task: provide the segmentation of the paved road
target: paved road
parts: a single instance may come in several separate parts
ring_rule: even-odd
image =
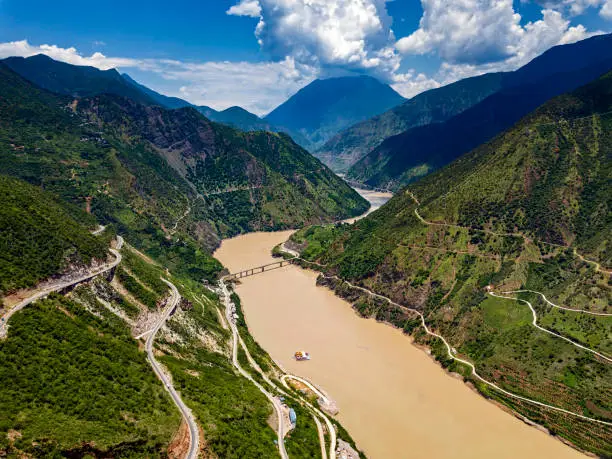
[[[232,363],[239,373],[253,383],[268,399],[272,404],[276,412],[278,421],[277,430],[277,441],[280,455],[282,459],[289,459],[285,448],[282,405],[279,399],[273,396],[267,391],[244,370],[239,364],[238,359],[239,334],[232,314],[232,309],[230,306],[230,294],[225,283],[222,278],[220,285],[223,292],[224,301],[226,312],[226,318],[232,331]]]
[[[365,288],[353,284],[336,276],[330,276],[322,275],[329,279],[335,279],[345,283],[350,287],[364,292],[375,298],[381,299],[397,307],[417,314],[421,320],[421,324],[426,333],[441,340],[447,349],[447,355],[454,360],[470,367],[473,376],[485,384],[510,397],[549,409],[567,414],[585,420],[609,426],[612,426],[612,422],[605,421],[588,417],[584,415],[518,395],[504,389],[494,383],[487,380],[478,374],[474,364],[471,362],[457,357],[455,353],[444,337],[434,332],[427,326],[423,314],[418,310],[401,305],[386,297],[373,292]]]
[[[527,304],[531,311],[532,315],[532,325],[538,329],[542,331],[558,338],[562,339],[579,348],[592,353],[607,361],[608,363],[612,363],[612,358],[580,344],[574,341],[559,334],[553,332],[549,330],[538,325],[537,320],[537,314],[534,307],[529,301],[513,297],[497,294],[493,292],[487,292],[492,296],[497,298],[513,300]]]
[[[184,403],[172,384],[170,380],[162,370],[160,365],[155,359],[153,346],[156,334],[163,326],[170,315],[181,299],[180,295],[176,287],[169,281],[162,279],[171,289],[171,298],[159,321],[149,335],[145,346],[147,357],[157,376],[162,382],[170,394],[174,402],[179,409],[185,421],[188,425],[190,434],[190,447],[185,459],[197,459],[199,452],[199,431],[194,417],[190,410]]]
[[[7,332],[9,319],[15,314],[30,304],[40,299],[47,297],[50,293],[60,291],[64,289],[91,279],[99,275],[109,271],[118,265],[121,261],[122,257],[119,251],[123,245],[123,238],[117,235],[117,249],[110,249],[111,253],[115,256],[115,260],[110,263],[97,268],[75,279],[54,283],[42,290],[23,300],[5,313],[0,319],[0,339],[4,338]]]
[[[310,407],[314,412],[313,416],[315,419],[319,433],[319,437],[323,438],[322,447],[323,451],[325,447],[324,437],[321,424],[318,420],[316,415],[320,416],[324,421],[330,434],[330,441],[329,454],[330,458],[335,458],[336,456],[335,452],[337,443],[337,435],[334,426],[326,415],[311,404]],[[326,403],[332,403],[329,397],[307,380],[299,376],[288,374],[284,374],[281,378],[282,383],[288,388],[287,379],[293,379],[302,383],[308,387],[319,397],[324,399]]]

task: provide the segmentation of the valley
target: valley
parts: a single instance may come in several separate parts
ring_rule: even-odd
[[[348,303],[316,284],[317,273],[291,266],[244,279],[237,287],[249,329],[255,338],[286,371],[305,377],[331,395],[338,404],[338,418],[349,431],[368,457],[421,457],[426,456],[454,458],[517,457],[582,457],[582,455],[486,401],[460,381],[450,377],[420,348],[398,330],[376,322],[359,318]],[[270,255],[272,247],[289,239],[291,232],[255,233],[224,241],[215,255],[232,272],[273,261]],[[304,348],[313,356],[310,362],[296,362],[293,358],[293,351]],[[439,442],[439,435],[444,435],[447,441]]]
[[[296,56],[283,47],[266,49],[271,8],[282,18],[274,0],[238,1],[230,10],[218,7],[223,19],[236,15],[255,24],[262,61],[242,61],[239,77],[229,60],[208,65],[168,58],[109,58],[99,51],[89,57],[51,45],[33,47],[26,41],[0,44],[0,454],[6,458],[307,459],[612,457],[612,34],[565,26],[568,33],[501,66],[444,61],[438,74],[424,75],[399,64],[411,41],[395,39],[385,1],[371,8],[371,28],[382,31],[378,52],[335,36],[349,56],[315,44],[345,20],[335,9]],[[285,28],[293,33],[315,21],[326,1],[305,1],[303,15],[291,14]],[[221,41],[216,52],[223,58],[228,45]],[[532,25],[522,23],[516,26],[529,35]],[[346,0],[349,17],[358,2]]]

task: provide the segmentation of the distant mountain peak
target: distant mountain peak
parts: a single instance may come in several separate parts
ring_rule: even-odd
[[[266,121],[283,128],[291,134],[297,137],[302,136],[307,144],[305,146],[312,149],[322,144],[341,130],[351,125],[381,113],[403,102],[404,98],[389,86],[370,76],[361,75],[336,77],[315,80],[303,88],[265,117]]]

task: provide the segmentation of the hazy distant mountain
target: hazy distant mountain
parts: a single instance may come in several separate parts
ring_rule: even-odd
[[[351,125],[382,113],[406,100],[389,86],[371,77],[361,76],[358,77],[345,77],[316,80],[302,89],[265,117],[264,120],[287,131],[295,137],[298,142],[311,149],[316,149],[341,130]]]
[[[114,69],[103,71],[94,67],[84,66],[77,66],[57,61],[45,55],[40,54],[28,58],[18,57],[10,57],[2,61],[14,71],[37,86],[55,93],[77,97],[85,97],[103,94],[113,94],[123,96],[145,104],[155,104],[155,100],[141,90],[130,83]]]
[[[321,160],[338,172],[344,172],[389,137],[399,134],[413,127],[444,121],[479,102],[501,88],[503,73],[494,73],[466,79],[443,87],[427,91],[381,114],[351,126],[337,134],[329,140],[314,153]]]
[[[556,95],[575,89],[612,69],[612,34],[591,38],[574,44],[555,47],[517,71],[505,75],[501,90],[447,121],[413,128],[401,134],[391,137],[349,169],[348,177],[374,186],[398,187],[408,183],[444,165],[490,139],[505,129],[509,128],[522,117]]]

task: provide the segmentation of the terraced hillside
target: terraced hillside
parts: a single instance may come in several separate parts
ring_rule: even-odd
[[[612,72],[573,93],[557,97],[496,138],[435,173],[402,190],[382,208],[352,226],[317,227],[299,232],[293,239],[304,246],[303,257],[324,265],[320,281],[351,301],[360,314],[394,324],[415,337],[418,343],[427,344],[441,364],[471,380],[482,394],[505,405],[584,450],[604,456],[612,454],[612,341],[612,292],[610,288],[612,260],[610,256],[612,192]],[[456,359],[474,363],[475,372]],[[433,335],[442,336],[448,345]]]

